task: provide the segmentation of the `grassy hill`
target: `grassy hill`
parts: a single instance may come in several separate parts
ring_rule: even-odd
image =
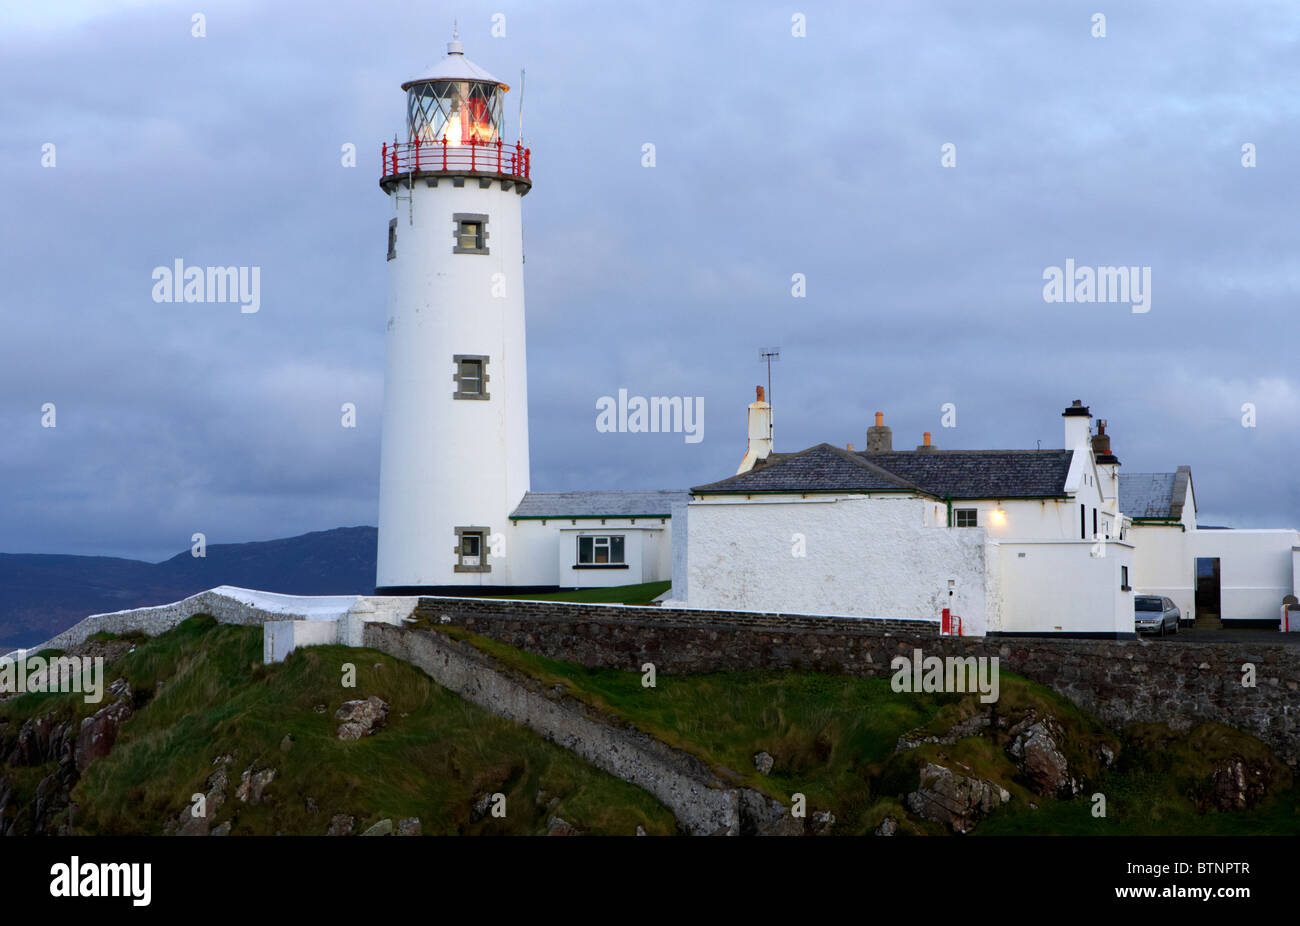
[[[209,618],[195,618],[116,660],[106,678],[126,677],[138,706],[107,756],[91,763],[70,793],[75,810],[70,831],[79,834],[159,834],[187,808],[192,794],[209,792],[209,777],[222,767],[230,783],[211,824],[232,821],[232,835],[269,834],[324,835],[336,814],[353,816],[355,833],[380,820],[419,817],[423,834],[543,834],[554,816],[588,833],[632,835],[640,825],[651,834],[675,833],[673,816],[642,791],[592,767],[562,749],[443,690],[417,669],[379,652],[338,647],[298,649],[284,664],[262,666],[262,629],[220,625]],[[75,696],[26,695],[0,705],[0,739],[12,740],[22,719],[52,714],[75,725],[95,708]],[[353,741],[338,740],[335,712],[343,702],[375,695],[391,706],[387,725],[374,735]],[[57,770],[56,761],[37,768],[0,768],[18,794],[8,814],[18,820],[34,799],[37,783]],[[275,769],[260,801],[240,801],[235,794],[243,772]],[[484,794],[506,795],[506,816],[474,818],[474,803]],[[356,688],[341,687],[344,663],[356,666]],[[55,825],[68,823],[66,811]]]
[[[557,817],[585,834],[677,833],[673,815],[645,792],[589,765],[571,753],[454,695],[413,667],[378,651],[329,646],[298,649],[282,665],[261,665],[261,629],[224,625],[200,616],[155,639],[101,637],[85,644],[111,661],[105,678],[127,680],[100,705],[87,705],[76,695],[26,695],[0,702],[0,833],[163,834],[194,825],[186,815],[193,794],[206,794],[209,810],[203,832],[319,835],[347,820],[346,832],[359,833],[377,823],[418,818],[423,834],[539,834],[554,829]],[[1045,688],[1003,672],[1000,699],[992,708],[971,696],[895,694],[887,681],[799,672],[752,672],[660,677],[647,689],[638,673],[592,669],[534,655],[454,627],[429,629],[469,643],[500,661],[703,760],[723,779],[787,802],[795,791],[806,794],[809,808],[833,814],[832,834],[868,834],[888,828],[899,834],[1300,834],[1300,795],[1287,768],[1257,740],[1218,724],[1205,724],[1181,734],[1153,724],[1116,732]],[[107,754],[79,768],[84,718],[112,712],[115,697],[130,710]],[[375,696],[388,704],[387,721],[371,736],[341,741],[335,713],[343,703]],[[507,798],[504,819],[484,812],[484,799],[498,792]],[[949,803],[987,804],[948,815]],[[348,665],[355,668],[355,687],[341,685]],[[1106,815],[1094,814],[1096,794],[1105,795]],[[956,777],[935,784],[936,768]],[[1054,771],[1060,780],[1045,786],[1043,775]]]

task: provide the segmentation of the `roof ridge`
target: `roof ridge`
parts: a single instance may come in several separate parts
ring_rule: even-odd
[[[902,487],[924,492],[919,485],[863,458],[859,452],[845,449],[824,442],[808,450],[827,448],[842,458]]]

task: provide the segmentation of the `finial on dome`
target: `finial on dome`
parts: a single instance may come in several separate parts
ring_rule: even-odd
[[[453,22],[453,40],[447,44],[448,54],[459,54],[463,55],[464,47],[459,38],[458,23],[455,19]]]

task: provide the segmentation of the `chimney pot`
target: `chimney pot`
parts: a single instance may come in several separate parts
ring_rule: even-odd
[[[931,446],[931,432],[923,432],[923,446]]]
[[[756,387],[756,401],[761,402],[765,401],[765,393],[764,388],[761,384]]]
[[[855,452],[855,446],[853,442],[848,443],[846,449],[850,452]]]
[[[875,412],[875,427],[883,427],[883,413],[879,412]]]

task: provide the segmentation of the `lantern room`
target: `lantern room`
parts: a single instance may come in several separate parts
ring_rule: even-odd
[[[502,139],[502,97],[510,87],[464,57],[463,45],[456,35],[448,45],[448,54],[432,69],[433,75],[403,83],[402,88],[407,91],[407,119],[408,143],[442,143],[455,146],[493,144]]]

